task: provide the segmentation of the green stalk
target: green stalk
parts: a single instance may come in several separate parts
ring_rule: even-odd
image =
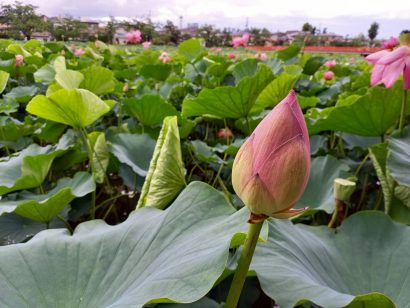
[[[405,125],[405,123],[407,112],[407,90],[404,89],[403,92],[403,96],[401,108],[401,112],[399,126],[399,135],[402,136],[403,136],[403,129]]]
[[[93,163],[93,150],[92,148],[86,132],[85,129],[81,128],[79,130],[87,149],[88,154],[89,158],[89,168],[94,179],[94,177],[95,173]],[[90,213],[91,219],[95,219],[96,198],[96,191],[95,189],[92,193],[92,198],[91,209]]]
[[[249,268],[255,249],[264,220],[256,224],[249,224],[248,232],[247,236],[233,279],[227,299],[225,307],[228,308],[236,308],[240,297],[241,293]]]

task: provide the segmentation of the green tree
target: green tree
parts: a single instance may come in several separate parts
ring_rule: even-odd
[[[41,31],[49,29],[49,24],[45,20],[45,19],[36,13],[37,7],[30,4],[24,5],[20,2],[17,1],[12,4],[2,5],[0,11],[0,17],[3,23],[7,23],[11,26],[9,35],[15,38],[21,38],[21,34],[28,39],[30,39],[33,32],[36,31]]]
[[[70,38],[75,40],[79,40],[81,39],[81,35],[87,27],[83,22],[70,16],[65,16],[67,17],[63,18],[58,22],[54,24],[51,30],[52,35],[58,40],[65,40]]]
[[[313,26],[309,23],[307,22],[305,23],[304,23],[302,27],[302,31],[307,32],[311,32],[313,30]]]
[[[108,43],[112,44],[113,43],[114,35],[115,37],[116,27],[117,26],[114,17],[110,16],[110,21],[108,22],[104,32],[104,36],[106,37],[107,44]]]
[[[373,22],[370,26],[370,27],[368,31],[368,36],[371,42],[373,42],[373,40],[377,37],[379,28],[379,24],[377,22]]]

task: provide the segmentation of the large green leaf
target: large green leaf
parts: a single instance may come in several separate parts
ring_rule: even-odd
[[[60,70],[55,74],[55,79],[60,86],[65,89],[69,90],[79,88],[79,87],[81,83],[84,79],[84,75],[80,72],[73,70]]]
[[[308,207],[312,210],[323,210],[329,213],[333,212],[335,203],[333,195],[333,183],[336,178],[345,177],[349,171],[349,167],[332,156],[328,155],[326,156],[313,158],[311,164],[311,172],[307,186],[299,202],[297,207]]]
[[[75,231],[73,235],[64,230],[51,230],[43,231],[27,243],[0,247],[0,294],[8,294],[0,298],[1,305],[5,307],[24,307],[28,306],[43,307],[141,307],[148,302],[193,302],[203,297],[212,288],[214,283],[223,272],[227,262],[232,237],[246,228],[246,220],[249,213],[246,209],[235,213],[234,209],[225,201],[223,195],[204,183],[196,182],[187,187],[172,205],[165,211],[150,207],[139,209],[131,215],[125,222],[115,226],[109,226],[100,220],[83,223]]]
[[[93,132],[88,135],[88,139],[90,143],[91,147],[93,151],[93,161],[92,159],[93,166],[94,178],[97,183],[103,183],[105,179],[106,173],[107,168],[109,163],[109,156],[108,147],[106,141],[105,134],[102,132]]]
[[[156,94],[144,94],[140,99],[134,98],[128,98],[124,100],[124,108],[125,112],[132,116],[136,118],[143,124],[149,126],[153,126],[162,123],[163,119],[167,116],[177,115],[178,113],[174,106],[166,102],[160,95]]]
[[[187,117],[192,116],[210,115],[211,116],[223,118],[232,118],[236,119],[248,116],[255,103],[256,99],[262,91],[270,82],[273,78],[272,70],[264,64],[260,64],[258,71],[254,76],[243,77],[235,87],[225,86],[212,89],[203,89],[196,98],[186,98],[183,103],[182,114]]]
[[[114,79],[114,75],[112,71],[107,68],[99,66],[92,66],[88,68],[81,71],[84,76],[84,80],[81,82],[80,87],[88,90],[92,92],[97,95],[101,95],[109,93],[113,91],[115,86]]]
[[[56,72],[54,68],[51,64],[46,64],[39,69],[33,74],[34,76],[35,82],[42,83],[47,83],[47,84],[51,82],[55,79]]]
[[[178,53],[189,62],[193,63],[197,61],[205,54],[206,54],[206,50],[203,45],[203,40],[201,39],[190,39],[181,43],[178,47]]]
[[[48,223],[63,210],[65,206],[69,204],[74,198],[81,197],[95,190],[95,184],[91,175],[85,172],[77,172],[73,178],[63,178],[59,180],[56,186],[46,194],[39,195],[28,192],[21,192],[18,196],[17,200],[10,200],[6,199],[0,201],[0,214],[13,212],[24,217],[44,223]]]
[[[151,78],[160,81],[165,81],[169,76],[173,68],[169,65],[161,64],[147,64],[142,67],[139,74],[145,78]]]
[[[9,77],[9,73],[8,73],[4,71],[0,70],[0,92],[1,94],[4,90],[7,84]]]
[[[300,49],[301,48],[296,45],[293,44],[291,45],[285,49],[281,50],[277,52],[277,57],[282,60],[287,61],[285,60],[289,60],[297,56],[298,56]]]
[[[14,88],[9,92],[4,95],[5,98],[12,99],[20,103],[26,103],[34,96],[39,92],[39,88],[35,86],[19,86]]]
[[[325,60],[325,58],[321,57],[313,57],[309,59],[304,66],[303,70],[303,74],[310,75],[314,75],[319,68],[321,67]]]
[[[410,129],[406,129],[404,137],[398,138],[391,138],[389,142],[389,153],[387,163],[387,167],[390,172],[391,176],[400,184],[405,185],[410,187],[410,133]]]
[[[382,87],[371,88],[367,94],[349,104],[341,104],[323,110],[317,113],[310,112],[308,119],[309,133],[314,134],[326,130],[341,131],[364,136],[379,136],[383,135],[395,124],[399,117],[401,105],[401,90],[399,84],[391,89],[386,89]]]
[[[178,125],[176,116],[165,118],[162,129],[158,138],[154,153],[152,158],[147,176],[143,186],[137,207],[152,206],[162,209],[166,207],[175,197],[182,188],[186,185],[185,180],[185,170],[183,166]]]
[[[372,307],[379,308],[408,307],[410,300],[410,293],[405,291],[410,289],[410,280],[408,274],[410,263],[407,257],[410,253],[410,228],[404,225],[392,222],[390,218],[381,212],[361,212],[349,218],[337,230],[329,229],[325,226],[317,227],[311,227],[304,225],[294,225],[290,222],[276,220],[270,223],[269,238],[268,243],[259,245],[256,250],[252,267],[256,272],[264,292],[274,299],[283,308],[289,308],[310,301],[322,307],[332,308],[341,307]]]
[[[296,81],[299,77],[299,75],[291,75],[286,73],[282,73],[268,85],[266,87],[260,94],[257,99],[254,106],[253,105],[252,111],[260,111],[268,107],[273,107],[277,104],[288,95],[290,91],[293,87]]]
[[[37,187],[43,182],[50,168],[53,161],[57,156],[61,155],[68,149],[74,145],[73,141],[74,137],[73,132],[70,131],[62,137],[57,145],[53,146],[40,147],[36,144],[32,144],[17,155],[10,158],[9,160],[0,162],[0,195],[3,195],[9,192],[25,189]]]
[[[154,152],[155,145],[155,141],[150,137],[147,134],[137,135],[121,133],[113,136],[109,138],[109,150],[120,162],[124,163],[132,168],[134,172],[141,176],[145,176],[147,175],[151,159]]]
[[[78,128],[82,128],[92,123],[110,110],[109,106],[97,96],[88,90],[80,89],[69,90],[63,89],[55,92],[48,97],[43,95],[39,95],[32,99],[27,106],[26,110],[31,113],[45,119],[69,125]]]

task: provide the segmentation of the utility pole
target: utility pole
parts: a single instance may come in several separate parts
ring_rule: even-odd
[[[179,25],[180,31],[183,27],[183,16],[179,16]]]
[[[249,23],[249,19],[247,16],[245,26],[245,30],[248,30]]]

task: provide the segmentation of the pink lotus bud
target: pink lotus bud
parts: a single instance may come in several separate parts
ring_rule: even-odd
[[[217,133],[217,137],[223,139],[232,138],[233,136],[233,135],[232,131],[228,128],[221,128]]]
[[[228,59],[235,59],[236,58],[236,54],[234,53],[229,53],[228,57],[230,58]]]
[[[85,50],[83,48],[79,48],[74,51],[74,55],[77,57],[79,57],[85,53]]]
[[[269,57],[264,53],[257,53],[255,56],[256,59],[265,60]]]
[[[256,128],[252,134],[241,147],[235,159],[232,172],[232,182],[234,190],[253,214],[278,218],[290,218],[306,210],[292,208],[301,196],[306,186],[310,171],[310,144],[305,120],[294,91],[291,91],[286,98],[279,103],[262,121]]]
[[[164,53],[163,51],[159,57],[159,60],[163,62],[165,64],[171,61],[171,59],[168,53],[169,52],[164,51]]]
[[[15,65],[16,67],[20,67],[23,63],[24,62],[24,58],[23,55],[19,54],[18,53],[15,57]]]
[[[323,77],[324,77],[325,80],[332,80],[334,77],[334,73],[332,71],[328,71],[326,72],[325,72]]]
[[[216,51],[217,53],[221,53],[222,52],[222,48],[217,48]]]
[[[128,83],[125,83],[123,87],[123,92],[125,92],[125,93],[129,91],[129,87]]]
[[[398,39],[392,36],[387,40],[382,42],[381,48],[382,47],[384,49],[392,49],[398,45],[399,43]]]
[[[327,61],[323,64],[327,67],[330,68],[334,67],[337,63],[336,60],[330,60],[328,61]]]
[[[151,48],[150,47],[152,43],[150,41],[146,41],[142,43],[142,47],[145,49]]]

